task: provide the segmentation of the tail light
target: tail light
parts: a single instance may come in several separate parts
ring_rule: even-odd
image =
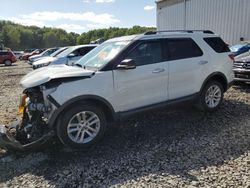
[[[234,55],[232,54],[230,54],[228,55],[230,59],[234,61],[235,59],[234,60]]]

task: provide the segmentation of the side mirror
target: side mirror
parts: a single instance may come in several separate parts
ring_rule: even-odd
[[[126,59],[122,61],[121,62],[117,67],[117,69],[121,70],[130,69],[135,69],[136,67],[135,61],[132,59]]]
[[[76,57],[76,55],[72,53],[70,54],[66,57],[71,58]]]

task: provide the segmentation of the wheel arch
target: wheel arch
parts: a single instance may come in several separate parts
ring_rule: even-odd
[[[7,62],[5,61],[10,61],[12,63],[14,62],[10,59],[4,59],[3,63]]]
[[[201,88],[200,93],[201,93],[203,89],[209,81],[214,80],[220,82],[222,85],[225,93],[227,91],[228,87],[228,82],[226,77],[223,73],[219,72],[213,72],[215,73],[210,74],[203,83]]]
[[[111,122],[115,120],[115,112],[112,106],[108,101],[101,97],[93,95],[82,95],[84,96],[79,96],[69,100],[69,101],[66,102],[57,109],[55,111],[52,115],[49,121],[49,125],[50,127],[54,127],[59,120],[60,122],[60,115],[61,115],[66,112],[67,109],[82,102],[88,102],[97,106],[99,106],[102,108],[106,118],[108,122]]]

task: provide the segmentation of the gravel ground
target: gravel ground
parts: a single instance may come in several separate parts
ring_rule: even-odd
[[[209,114],[202,113],[190,107],[180,109],[160,110],[139,115],[126,121],[111,125],[104,139],[94,148],[84,151],[70,151],[57,144],[41,152],[20,154],[21,153],[11,154],[2,152],[0,159],[0,187],[127,187],[225,187],[250,188],[250,85],[239,85],[231,88],[225,95],[225,101],[217,113]],[[31,70],[27,64],[20,62],[18,66],[6,67],[0,67],[0,123],[6,123],[16,119],[17,107],[22,90],[18,84],[22,76]]]

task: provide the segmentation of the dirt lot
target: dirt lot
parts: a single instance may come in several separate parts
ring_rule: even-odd
[[[140,115],[132,119],[111,126],[102,142],[94,148],[87,151],[70,151],[57,144],[52,146],[45,151],[35,153],[19,154],[0,154],[0,187],[126,187],[238,187],[250,188],[250,85],[238,85],[230,89],[225,95],[225,100],[219,111],[213,114],[204,114],[190,107],[174,110],[156,111]],[[15,119],[20,95],[22,90],[18,84],[21,77],[31,70],[27,64],[20,62],[18,66],[6,67],[0,66],[0,123],[7,123]]]

